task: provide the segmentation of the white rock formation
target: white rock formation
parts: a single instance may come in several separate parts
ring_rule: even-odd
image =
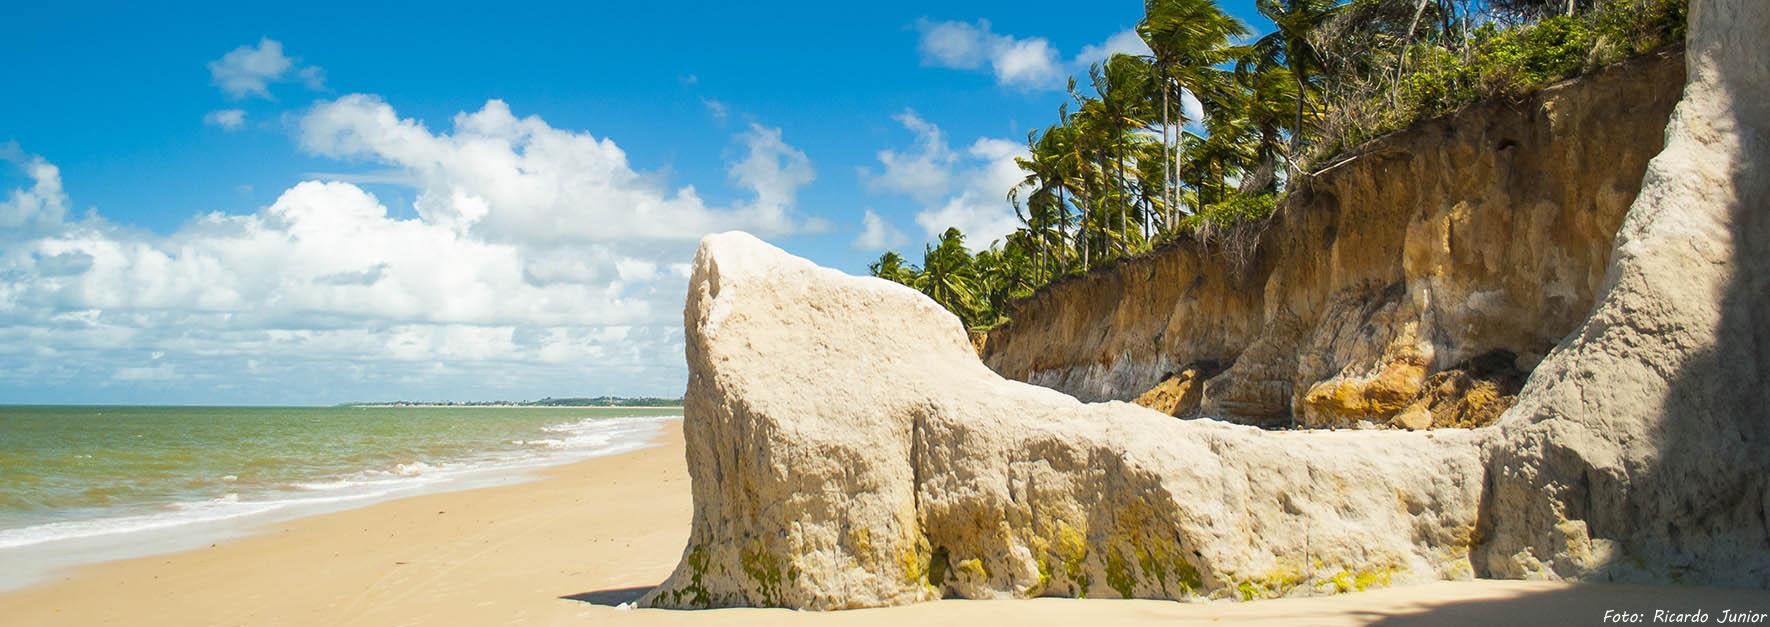
[[[1055,391],[1003,379],[979,363],[958,320],[915,291],[892,283],[821,269],[740,232],[707,237],[695,259],[686,316],[690,371],[684,422],[696,506],[691,538],[680,567],[645,603],[658,606],[778,605],[826,609],[896,604],[953,595],[975,598],[1057,595],[1246,598],[1334,592],[1399,581],[1467,577],[1484,471],[1473,432],[1277,433],[1212,421],[1182,421],[1127,403],[1084,404]]]
[[[1642,188],[1617,238],[1603,293],[1588,320],[1541,364],[1523,390],[1519,404],[1501,418],[1504,437],[1493,444],[1492,541],[1484,546],[1476,566],[1498,577],[1606,578],[1770,587],[1770,362],[1770,52],[1770,1],[1696,0],[1691,5],[1687,87],[1668,127],[1666,148],[1650,163]]]
[[[1084,404],[1055,391],[1001,379],[978,361],[958,320],[907,287],[822,269],[739,232],[710,236],[697,252],[685,315],[689,376],[684,422],[695,506],[690,542],[675,573],[642,602],[663,607],[766,605],[828,609],[898,604],[950,595],[974,598],[1057,595],[1240,598],[1329,593],[1405,581],[1470,577],[1628,577],[1765,587],[1770,578],[1770,253],[1770,56],[1761,51],[1770,23],[1770,1],[1696,0],[1692,13],[1688,88],[1618,240],[1603,295],[1590,319],[1539,366],[1517,405],[1494,427],[1473,431],[1266,432],[1217,422],[1178,420],[1126,403]]]

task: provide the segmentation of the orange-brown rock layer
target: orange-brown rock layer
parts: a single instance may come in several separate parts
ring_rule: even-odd
[[[1146,391],[1135,399],[1133,403],[1176,417],[1196,415],[1200,407],[1204,380],[1220,371],[1216,364],[1209,362],[1198,362],[1184,368],[1179,372],[1163,378],[1160,383]]]
[[[1684,82],[1683,53],[1669,50],[1548,88],[1519,102],[1487,102],[1382,138],[1301,181],[1262,234],[1251,258],[1237,269],[1211,246],[1188,240],[1047,287],[1014,306],[1011,323],[990,332],[983,352],[987,364],[1005,376],[1054,388],[1086,400],[1134,400],[1189,364],[1214,361],[1228,367],[1198,387],[1199,413],[1268,426],[1347,426],[1366,422],[1411,427],[1485,424],[1510,404],[1523,375],[1585,318],[1602,283],[1614,236],[1638,191],[1648,160],[1662,149],[1664,128]],[[1474,374],[1468,363],[1510,354],[1512,362]]]

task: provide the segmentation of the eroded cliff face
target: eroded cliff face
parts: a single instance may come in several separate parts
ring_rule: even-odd
[[[1640,193],[1621,227],[1599,300],[1588,317],[1532,374],[1516,406],[1501,417],[1489,450],[1488,503],[1475,567],[1494,576],[1662,581],[1770,587],[1770,59],[1762,45],[1770,26],[1770,3],[1700,0],[1691,3],[1688,84],[1667,128],[1665,149],[1649,165]]]
[[[1212,420],[1179,420],[1123,402],[1087,404],[1055,391],[1002,378],[980,363],[958,319],[911,288],[872,277],[853,277],[819,267],[740,232],[707,236],[695,258],[684,316],[689,375],[683,422],[694,501],[690,538],[675,572],[640,602],[647,606],[689,608],[747,605],[837,609],[901,604],[950,596],[1005,599],[1049,595],[1119,598],[1242,599],[1337,593],[1399,583],[1471,577],[1483,482],[1481,431],[1274,432]]]
[[[1162,408],[1180,416],[1198,413],[1256,425],[1325,427],[1376,423],[1417,428],[1487,424],[1512,405],[1527,373],[1590,312],[1624,214],[1638,193],[1648,160],[1664,146],[1664,128],[1685,80],[1683,54],[1670,50],[1549,88],[1521,102],[1489,102],[1381,139],[1302,181],[1260,238],[1251,260],[1237,267],[1211,246],[1188,241],[1051,286],[1016,306],[1011,324],[989,333],[984,361],[1003,376],[1057,389],[1085,400],[1134,400],[1177,374],[1212,372],[1188,402]]]
[[[1180,420],[1123,402],[1083,403],[1056,391],[1002,378],[980,362],[958,319],[910,288],[876,278],[843,276],[739,233],[709,236],[695,258],[684,320],[689,381],[683,423],[694,496],[692,533],[676,571],[640,603],[665,607],[761,605],[830,609],[900,604],[947,596],[1009,598],[1048,595],[1241,600],[1336,593],[1404,582],[1473,576],[1666,582],[1770,588],[1770,171],[1770,61],[1756,45],[1770,27],[1770,3],[1697,0],[1692,3],[1688,86],[1611,249],[1588,316],[1547,355],[1494,426],[1434,431],[1270,431],[1208,419]],[[1448,307],[1436,289],[1503,311],[1557,312],[1546,288],[1535,305],[1505,300],[1530,292],[1510,280],[1447,289],[1431,282],[1448,274],[1419,271],[1422,258],[1466,276],[1504,276],[1500,262],[1525,264],[1524,254],[1500,245],[1459,256],[1408,245],[1435,221],[1410,219],[1398,249],[1406,261],[1398,290],[1380,265],[1334,259],[1309,272],[1261,269],[1260,322],[1225,375],[1202,363],[1148,401],[1184,404],[1200,378],[1216,384],[1287,337],[1322,361],[1356,355],[1382,366],[1365,379],[1340,374],[1299,390],[1292,380],[1275,381],[1293,400],[1319,392],[1370,404],[1390,402],[1363,381],[1416,381],[1431,393],[1396,414],[1482,402],[1519,364],[1469,337],[1441,338],[1449,319],[1478,330],[1496,318],[1492,309]],[[1583,285],[1546,261],[1536,268],[1556,285]],[[1514,321],[1490,337],[1530,337],[1536,326]],[[1367,328],[1383,349],[1342,352]],[[1338,237],[1322,245],[1336,256],[1362,254]],[[1451,210],[1439,242],[1462,237],[1463,232]],[[1362,292],[1345,286],[1371,275],[1379,278]],[[1197,292],[1166,292],[1196,308]],[[1513,247],[1544,242],[1519,231]]]

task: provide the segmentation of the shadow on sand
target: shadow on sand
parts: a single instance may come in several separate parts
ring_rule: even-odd
[[[1723,612],[1748,615],[1743,624],[1770,624],[1770,593],[1761,590],[1743,589],[1597,584],[1525,592],[1505,598],[1435,601],[1377,610],[1357,610],[1349,613],[1367,624],[1391,627],[1438,625],[1532,625],[1543,624],[1578,625],[1611,623],[1658,624],[1730,624]]]
[[[562,599],[583,602],[595,605],[610,606],[615,606],[636,601],[653,588],[650,586],[644,586],[591,591],[558,597]]]

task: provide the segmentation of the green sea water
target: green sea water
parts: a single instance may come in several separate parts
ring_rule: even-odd
[[[465,478],[639,448],[659,434],[666,418],[680,416],[680,409],[481,407],[208,407],[0,406],[0,550],[174,527],[318,504],[346,504],[416,492]]]

